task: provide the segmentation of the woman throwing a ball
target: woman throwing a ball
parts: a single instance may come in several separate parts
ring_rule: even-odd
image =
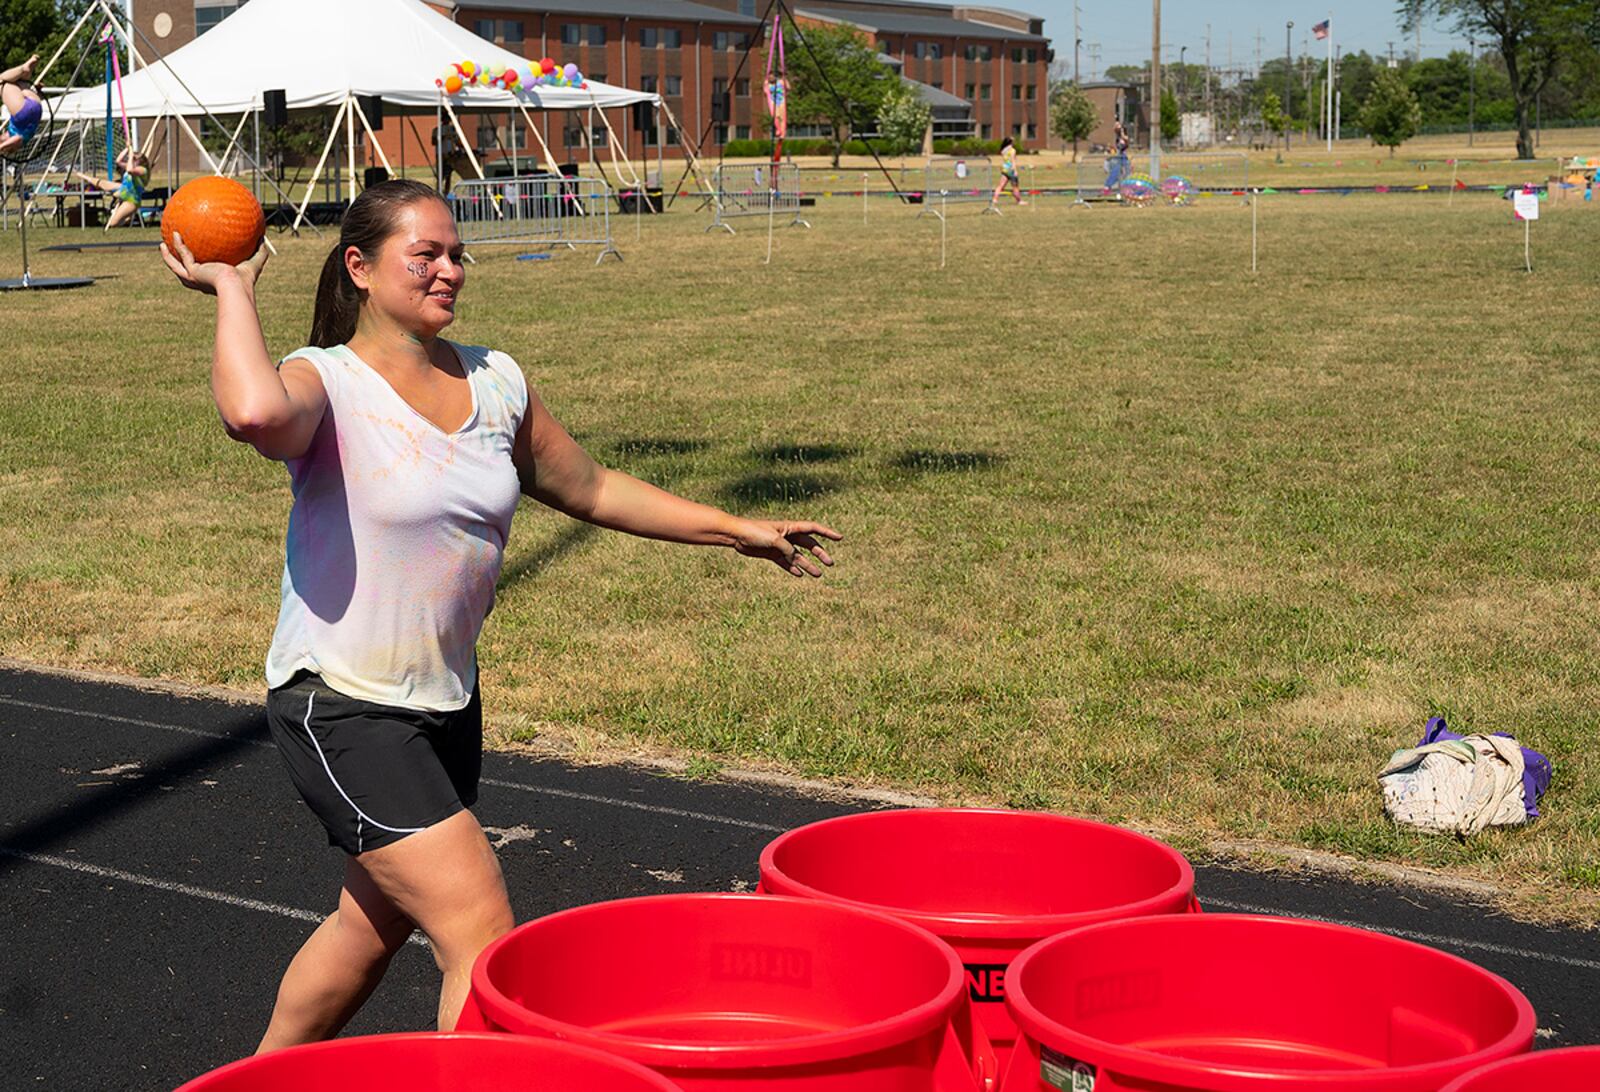
[[[182,284],[218,298],[212,389],[227,434],[286,466],[293,494],[278,622],[266,663],[271,732],[299,792],[346,856],[338,909],[315,931],[287,968],[260,1051],[331,1037],[347,1022],[379,982],[391,958],[416,927],[427,936],[443,975],[437,1026],[455,1026],[478,952],[514,924],[500,867],[470,808],[476,801],[481,755],[481,701],[474,643],[491,608],[514,510],[522,493],[575,518],[646,538],[727,548],[774,564],[793,577],[818,576],[832,561],[820,540],[841,537],[819,523],[748,520],[678,497],[594,462],[553,417],[507,353],[444,340],[466,281],[461,245],[448,205],[423,184],[393,180],[367,189],[352,205],[320,277],[309,346],[273,364],[254,304],[265,253],[239,266],[196,263],[179,235],[162,256]]]

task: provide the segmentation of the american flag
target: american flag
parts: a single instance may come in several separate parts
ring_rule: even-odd
[[[1317,24],[1312,27],[1312,33],[1317,40],[1323,40],[1329,37],[1330,24],[1330,20],[1326,20]]]

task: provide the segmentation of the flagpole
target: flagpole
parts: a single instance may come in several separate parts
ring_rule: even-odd
[[[1328,54],[1325,96],[1326,103],[1325,114],[1326,147],[1330,154],[1333,149],[1333,91],[1334,67],[1333,63],[1334,47],[1334,37],[1333,18],[1331,10],[1328,17]]]

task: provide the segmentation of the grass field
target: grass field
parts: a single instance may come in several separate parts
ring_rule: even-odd
[[[595,268],[584,255],[520,264],[501,251],[474,267],[455,336],[509,349],[577,437],[606,463],[741,512],[821,518],[847,534],[826,581],[802,583],[730,554],[628,540],[525,505],[480,649],[495,737],[595,754],[670,749],[705,771],[725,762],[1139,822],[1197,853],[1216,840],[1264,840],[1428,866],[1500,885],[1520,910],[1591,921],[1600,909],[1600,759],[1596,758],[1599,626],[1600,208],[1553,206],[1534,228],[1535,275],[1522,273],[1522,231],[1491,197],[1284,197],[1261,202],[1261,272],[1250,275],[1249,209],[1220,199],[1189,210],[1075,209],[1059,199],[991,218],[966,205],[950,219],[948,268],[938,269],[939,224],[888,205],[823,201],[811,230],[779,230],[770,267],[760,220],[733,236],[708,235],[685,203],[659,222],[617,224],[627,261]],[[0,296],[7,347],[0,420],[0,655],[255,689],[275,613],[288,494],[284,472],[224,437],[208,398],[210,302],[180,290],[150,252],[36,255],[35,273],[105,276],[88,292]],[[1373,773],[1436,712],[1460,729],[1507,730],[1555,758],[1556,779],[1537,827],[1465,843],[1400,833],[1383,818]],[[269,343],[284,353],[302,344],[325,240],[286,241],[262,288]],[[15,232],[0,237],[0,269],[17,268]]]

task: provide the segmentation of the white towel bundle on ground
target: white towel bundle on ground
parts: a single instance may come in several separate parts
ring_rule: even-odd
[[[1525,760],[1518,742],[1510,737],[1477,734],[1396,751],[1378,775],[1388,815],[1397,822],[1431,832],[1473,835],[1489,826],[1518,825],[1527,822],[1523,782]]]

